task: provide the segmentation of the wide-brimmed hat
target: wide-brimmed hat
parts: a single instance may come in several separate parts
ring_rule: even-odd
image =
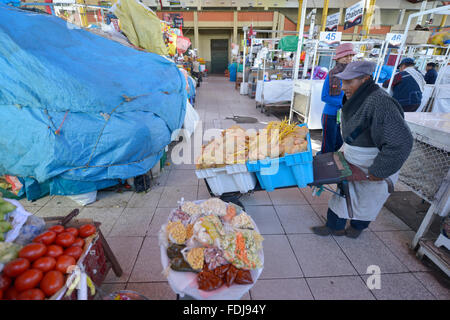
[[[343,80],[351,80],[363,75],[372,75],[375,70],[376,65],[374,62],[368,61],[362,60],[364,61],[355,61],[348,64],[345,68],[343,72],[336,74],[336,77]]]
[[[333,58],[334,60],[350,55],[356,55],[356,52],[353,51],[353,45],[350,43],[346,43],[339,45],[336,49],[336,54]]]

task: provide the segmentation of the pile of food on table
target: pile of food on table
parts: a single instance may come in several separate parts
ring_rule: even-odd
[[[224,285],[228,287],[243,284],[252,284],[253,280],[250,270],[262,268],[261,254],[263,237],[255,230],[255,226],[250,216],[239,207],[231,203],[226,203],[216,197],[204,201],[188,202],[182,202],[180,206],[171,212],[168,223],[162,227],[160,235],[162,243],[166,246],[167,255],[170,260],[169,264],[170,270],[182,272],[193,272],[197,273],[196,279],[200,290],[211,291],[219,288]]]
[[[216,137],[202,147],[202,153],[196,160],[196,165],[197,169],[214,168],[234,164],[243,164],[247,161],[254,161],[269,158],[275,158],[282,157],[286,154],[293,154],[306,151],[308,146],[307,137],[308,130],[306,126],[300,126],[296,123],[289,124],[288,120],[269,122],[266,128],[258,131],[254,130],[246,130],[237,125],[235,125],[223,131],[220,137]]]

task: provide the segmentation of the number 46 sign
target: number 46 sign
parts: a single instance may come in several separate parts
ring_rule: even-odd
[[[320,36],[319,40],[328,44],[331,44],[338,43],[341,41],[342,33],[343,32],[320,32]]]

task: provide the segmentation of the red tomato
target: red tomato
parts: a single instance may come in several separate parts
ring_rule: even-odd
[[[56,265],[56,262],[55,258],[47,256],[46,257],[42,257],[33,262],[32,267],[32,268],[40,270],[43,272],[47,272],[54,269]]]
[[[45,295],[43,291],[37,288],[32,288],[34,289],[29,289],[22,292],[18,295],[18,300],[43,300],[45,299]]]
[[[3,274],[0,274],[0,290],[6,290],[11,284],[12,280],[10,278]]]
[[[7,289],[4,293],[4,299],[7,300],[17,300],[19,293],[15,288],[16,287],[12,286],[11,287]]]
[[[64,231],[64,227],[61,225],[57,225],[53,226],[47,229],[53,231],[57,234],[58,234]]]
[[[85,238],[95,233],[96,231],[96,229],[94,225],[91,224],[87,224],[82,226],[79,228],[79,235],[81,238]]]
[[[64,251],[62,247],[58,245],[51,245],[47,247],[47,252],[46,256],[47,256],[51,257],[56,258],[63,254]]]
[[[8,277],[13,278],[18,276],[24,272],[30,267],[30,261],[24,258],[18,258],[14,260],[5,265],[2,273]]]
[[[64,255],[71,256],[78,260],[78,259],[81,255],[83,251],[84,250],[80,247],[76,246],[71,246],[64,251]]]
[[[56,265],[55,269],[58,271],[59,271],[64,274],[67,272],[67,269],[69,266],[76,265],[76,261],[74,257],[66,255],[61,255],[63,256],[58,257],[56,261]]]
[[[84,243],[85,243],[84,239],[78,237],[78,239],[77,237],[72,245],[73,246],[77,246],[82,248],[84,247]]]
[[[67,247],[71,246],[74,242],[75,241],[75,237],[71,233],[67,232],[63,232],[59,234],[58,234],[55,241],[55,244],[63,247]]]
[[[56,233],[53,231],[49,230],[42,233],[35,238],[34,237],[33,242],[38,243],[42,243],[46,245],[49,245],[53,243],[56,237]]]
[[[54,270],[53,270],[46,273],[40,283],[40,288],[45,294],[48,298],[54,294],[63,286],[64,282],[64,277],[62,273],[58,271]]]
[[[68,232],[72,234],[72,236],[73,234],[75,238],[77,237],[79,233],[78,229],[71,227],[70,228],[66,228],[65,231],[66,232]]]
[[[14,282],[15,287],[18,292],[22,292],[26,290],[31,289],[37,286],[43,277],[43,273],[41,270],[35,269],[31,269],[27,270],[16,278]]]
[[[29,260],[31,262],[43,256],[47,252],[47,248],[44,244],[40,243],[30,243],[21,249],[18,254],[20,258],[25,258]]]

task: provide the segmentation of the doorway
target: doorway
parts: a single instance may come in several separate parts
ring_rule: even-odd
[[[228,39],[211,39],[211,73],[214,74],[224,74],[224,73],[228,66]]]

